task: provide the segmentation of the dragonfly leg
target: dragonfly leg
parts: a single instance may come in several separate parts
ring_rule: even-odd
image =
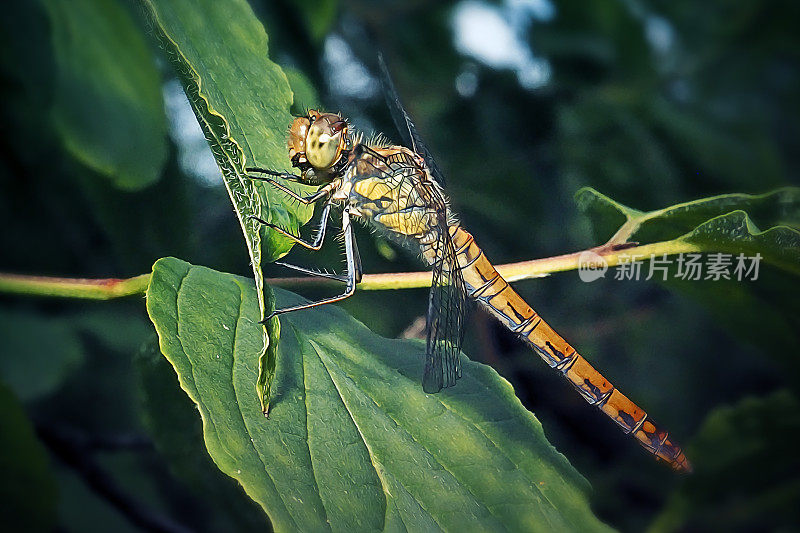
[[[306,274],[310,276],[321,277],[347,283],[347,277],[343,275],[333,274],[303,267],[279,261],[273,263]]]
[[[271,228],[304,247],[311,250],[316,251],[321,249],[325,236],[329,215],[332,205],[331,203],[327,203],[321,215],[321,219],[313,242],[308,242],[301,237],[294,235],[274,224],[268,222],[254,215],[250,215],[250,218],[266,226]]]
[[[351,261],[348,261],[348,273],[352,270],[356,285],[361,282],[363,273],[361,260],[356,241],[353,236],[351,239],[353,258],[352,265],[352,269],[350,266]],[[352,233],[352,227],[348,230]]]
[[[321,306],[343,300],[351,296],[355,293],[358,275],[361,270],[361,266],[358,262],[358,257],[355,246],[355,241],[353,229],[350,223],[349,212],[346,208],[343,214],[343,226],[347,266],[346,289],[342,294],[318,301],[273,311],[270,315],[260,323],[264,323],[273,317],[280,314]]]
[[[253,172],[270,175],[291,181],[300,182],[302,181],[302,177],[300,176],[285,172],[281,172],[263,168],[259,167],[249,167],[245,168],[246,172]],[[260,177],[248,176],[249,178],[258,180],[263,178]]]
[[[320,188],[318,191],[308,196],[302,196],[287,187],[274,179],[269,177],[256,176],[246,175],[247,178],[258,181],[264,181],[283,192],[293,199],[305,204],[311,204],[329,196],[331,191],[333,188],[333,182]],[[295,177],[288,173],[287,176]]]

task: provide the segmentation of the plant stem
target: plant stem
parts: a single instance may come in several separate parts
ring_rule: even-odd
[[[625,261],[641,261],[654,256],[671,255],[700,251],[699,247],[680,240],[673,240],[639,246],[620,248],[612,243],[582,251],[551,257],[501,265],[496,266],[498,271],[507,281],[511,282],[547,276],[552,273],[579,269],[581,255],[587,252],[592,252],[602,257],[611,268]],[[365,274],[357,287],[361,290],[380,290],[430,287],[431,279],[430,271],[414,272],[378,274]],[[323,278],[307,278],[294,277],[290,278],[265,278],[265,283],[282,286],[315,285],[335,283]]]
[[[653,256],[671,255],[699,251],[699,247],[680,240],[674,240],[633,247],[621,248],[611,243],[586,250],[557,256],[501,265],[496,268],[506,280],[510,282],[547,276],[552,273],[579,269],[581,254],[592,252],[603,258],[610,268],[626,261],[642,261]],[[0,293],[102,300],[144,294],[149,284],[150,273],[126,279],[80,279],[27,276],[0,273]],[[378,290],[420,288],[431,286],[431,275],[429,271],[377,274],[365,274],[357,288],[362,290]],[[312,278],[286,277],[286,278],[266,278],[264,283],[279,286],[316,285],[336,283],[324,278]]]
[[[144,294],[149,284],[151,274],[144,274],[126,279],[79,279],[20,275],[0,273],[0,293],[17,294],[39,296],[105,300],[135,295]]]

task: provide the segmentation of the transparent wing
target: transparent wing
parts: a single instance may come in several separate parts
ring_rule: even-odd
[[[427,355],[423,378],[423,390],[428,393],[436,393],[444,387],[452,386],[461,375],[461,369],[459,356],[463,338],[463,327],[466,319],[468,298],[466,289],[460,270],[456,266],[456,252],[449,233],[446,218],[439,227],[440,238],[434,243],[437,259],[433,266],[433,275],[427,317]]]
[[[395,125],[402,137],[401,141],[424,159],[433,177],[442,187],[446,184],[443,175],[426,145],[423,141],[402,104],[382,55],[378,54],[382,88]]]
[[[386,157],[362,144],[355,148],[364,154],[358,158],[364,171],[374,175],[383,175],[389,183],[402,175],[396,186],[400,186],[402,180],[411,180],[423,199],[425,207],[436,210],[438,222],[436,228],[437,237],[433,242],[420,245],[431,249],[434,255],[432,282],[427,313],[427,342],[426,359],[423,377],[423,390],[428,393],[435,393],[446,387],[452,386],[461,375],[460,354],[463,336],[463,328],[468,310],[468,294],[461,272],[457,266],[456,251],[450,233],[447,204],[438,187],[429,181],[424,171],[410,156],[399,151]]]

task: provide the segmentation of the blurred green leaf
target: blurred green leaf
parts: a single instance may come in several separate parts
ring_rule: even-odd
[[[197,247],[200,236],[197,229],[206,213],[199,212],[204,206],[198,205],[194,180],[180,171],[176,150],[172,149],[164,167],[164,179],[140,191],[121,191],[105,181],[100,174],[84,170],[76,177],[91,214],[109,243],[105,254],[112,252],[119,266],[114,269],[115,275],[130,276],[149,270],[154,259],[165,255],[189,253]]]
[[[293,0],[288,3],[300,14],[305,27],[312,41],[319,42],[324,38],[336,19],[339,1],[335,0]]]
[[[783,391],[764,398],[749,398],[734,406],[720,408],[710,414],[686,452],[692,457],[696,469],[669,499],[666,506],[649,530],[653,532],[686,531],[791,531],[800,521],[800,510],[796,504],[800,499],[800,457],[797,453],[796,444],[800,438],[800,403],[791,393]]]
[[[108,306],[101,310],[85,310],[73,317],[70,322],[81,331],[89,334],[98,341],[108,350],[122,354],[135,352],[141,345],[143,339],[147,338],[152,332],[152,327],[141,313],[133,311],[121,306]]]
[[[292,90],[294,96],[291,111],[293,115],[298,116],[302,115],[309,109],[319,109],[319,97],[315,88],[301,70],[289,67],[284,67],[284,71]]]
[[[0,310],[0,348],[3,354],[0,358],[0,379],[11,388],[18,397],[24,401],[34,400],[53,392],[83,361],[83,349],[75,331],[66,320],[45,318],[39,315],[17,311]]]
[[[518,402],[510,386],[488,367],[464,360],[464,375],[458,386],[436,395],[425,395],[420,384],[424,348],[421,342],[389,340],[377,336],[336,308],[316,309],[283,317],[283,333],[271,416],[265,419],[250,388],[257,371],[254,358],[260,344],[256,298],[249,280],[168,258],[156,262],[146,304],[159,335],[161,349],[178,374],[180,385],[200,409],[207,449],[221,470],[239,481],[253,499],[263,506],[277,530],[454,529],[465,523],[480,524],[481,529],[543,530],[564,529],[585,531],[606,529],[588,509],[584,481],[546,440],[539,422]],[[297,296],[275,289],[280,307],[300,302]]]
[[[202,425],[194,405],[180,389],[173,369],[159,351],[157,339],[145,344],[136,359],[136,367],[141,399],[143,420],[160,453],[166,460],[174,472],[203,503],[203,508],[196,510],[201,513],[205,531],[255,531],[265,529],[268,523],[260,507],[251,500],[234,480],[220,472],[204,447]]]
[[[34,430],[22,407],[8,388],[0,383],[0,447],[2,451],[0,457],[0,522],[6,531],[52,531],[55,526],[56,514],[56,481],[49,467],[47,453],[34,434]]]
[[[81,162],[104,175],[117,187],[128,190],[138,190],[151,184],[159,178],[167,155],[167,129],[161,91],[161,79],[143,35],[128,12],[115,0],[78,0],[66,3],[55,0],[45,0],[53,30],[53,46],[58,69],[58,79],[55,93],[54,122],[65,146]]]
[[[4,16],[0,18],[0,80],[0,104],[4,118],[4,128],[14,134],[4,138],[0,137],[0,144],[9,143],[12,151],[8,156],[17,156],[26,164],[35,164],[53,144],[50,128],[43,132],[42,123],[49,123],[49,115],[55,91],[55,63],[48,16],[41,2],[21,2],[8,5]]]
[[[79,473],[66,467],[55,468],[55,473],[58,483],[58,527],[64,531],[76,531],[82,533],[106,533],[110,531],[117,533],[141,533],[141,529],[132,524],[109,502],[101,497],[89,487]]]

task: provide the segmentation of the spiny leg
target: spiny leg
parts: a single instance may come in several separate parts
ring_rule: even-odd
[[[300,195],[274,179],[273,178],[257,176],[246,175],[247,178],[258,181],[264,181],[283,192],[293,199],[305,204],[311,204],[329,196],[331,192],[338,183],[336,181],[329,183],[310,195],[305,197]]]
[[[353,295],[355,291],[357,282],[358,275],[361,271],[361,265],[356,263],[358,257],[355,246],[355,239],[353,229],[350,223],[349,212],[346,208],[343,214],[343,227],[347,265],[347,283],[345,291],[339,295],[318,301],[273,311],[270,315],[261,322],[263,323],[277,315],[289,312],[321,306],[343,300]]]
[[[353,274],[355,278],[355,283],[357,284],[361,282],[363,273],[361,260],[359,251],[357,246],[357,242],[353,236],[352,241],[352,249],[354,258],[353,263],[355,270]],[[348,274],[350,270],[348,266]],[[349,230],[352,232],[352,228]]]
[[[285,193],[291,198],[305,204],[311,204],[326,196],[328,192],[324,187],[319,190],[315,193],[305,197],[300,195],[274,179],[273,178],[247,175],[246,177],[253,180],[266,182]]]
[[[297,175],[292,174],[287,172],[283,172],[257,167],[247,167],[245,172],[253,172],[270,175],[291,181],[300,182],[302,181],[302,177]],[[263,180],[263,178],[259,177],[247,176],[252,179]]]
[[[320,223],[317,229],[316,236],[312,242],[308,242],[299,236],[294,235],[274,224],[268,222],[254,215],[250,215],[250,218],[262,224],[271,228],[304,247],[311,250],[316,251],[321,249],[326,233],[327,223],[332,205],[329,201],[325,206],[321,215]]]
[[[345,276],[316,270],[278,261],[273,263],[306,274],[310,276],[321,277],[347,283],[347,277]]]

